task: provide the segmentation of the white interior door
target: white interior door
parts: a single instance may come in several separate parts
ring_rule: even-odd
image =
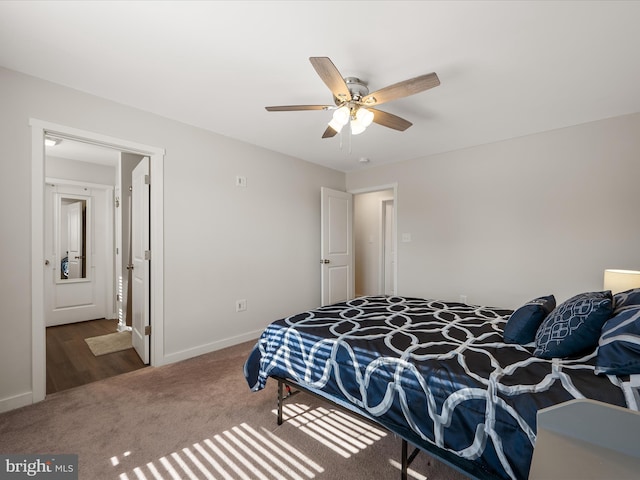
[[[150,194],[149,176],[150,170],[150,163],[149,158],[145,156],[134,169],[132,175],[132,216],[131,220],[132,236],[132,294],[132,343],[134,348],[145,364],[149,364],[150,356],[150,339],[146,329],[150,324],[150,246],[149,242]]]
[[[321,297],[322,305],[327,305],[347,300],[353,298],[355,281],[354,275],[353,206],[353,194],[322,187],[321,192]]]
[[[112,261],[110,237],[112,219],[110,210],[112,190],[84,186],[47,183],[45,189],[45,279],[44,283],[45,303],[45,326],[51,326],[104,318],[110,314],[109,301],[113,276],[111,267]]]

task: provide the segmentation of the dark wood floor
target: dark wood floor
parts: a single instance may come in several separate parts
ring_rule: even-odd
[[[84,339],[91,337],[117,332],[117,320],[109,320],[102,319],[50,327],[46,328],[46,390],[48,394],[78,386],[145,367],[133,348],[96,357],[92,353]]]

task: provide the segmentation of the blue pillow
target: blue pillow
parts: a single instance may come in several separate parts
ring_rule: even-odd
[[[593,349],[597,346],[603,325],[611,316],[613,309],[612,295],[610,291],[583,293],[572,297],[555,308],[543,322],[536,333],[534,355],[544,359],[570,357]]]
[[[599,342],[595,372],[597,374],[629,375],[640,373],[640,305],[627,307],[604,324]]]
[[[636,288],[617,293],[613,297],[614,315],[616,315],[620,310],[629,306],[640,306],[640,288]]]
[[[524,345],[535,341],[536,332],[543,321],[551,312],[556,306],[556,301],[554,295],[549,296],[541,297],[534,299],[515,310],[509,318],[503,332],[505,343],[519,344]]]

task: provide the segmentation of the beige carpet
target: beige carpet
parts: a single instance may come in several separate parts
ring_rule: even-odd
[[[86,338],[85,341],[94,355],[99,356],[132,348],[131,331],[123,331],[94,337]]]
[[[279,427],[276,422],[276,383],[270,380],[262,392],[250,392],[241,370],[253,342],[243,344],[166,366],[146,368],[50,395],[42,402],[0,415],[0,452],[21,454],[66,453],[79,455],[79,480],[172,480],[176,479],[313,480],[400,480],[401,439],[388,432],[370,427],[305,394],[294,397],[284,409],[289,420]],[[421,453],[412,466],[409,480],[463,480],[463,475]]]

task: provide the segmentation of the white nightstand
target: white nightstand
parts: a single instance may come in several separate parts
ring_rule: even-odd
[[[640,412],[591,400],[572,400],[559,405],[540,410],[537,416],[537,437],[529,480],[566,480],[570,479],[583,480],[589,479],[606,480],[639,479],[640,475]]]

